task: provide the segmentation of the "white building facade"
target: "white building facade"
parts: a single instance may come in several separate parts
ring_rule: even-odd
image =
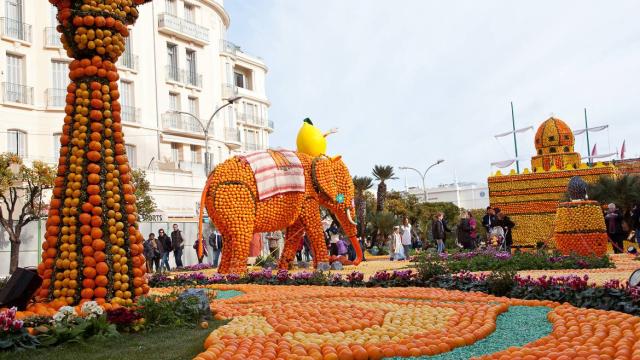
[[[485,209],[489,204],[489,194],[487,185],[474,183],[460,182],[461,183],[445,184],[431,188],[427,188],[426,191],[428,202],[449,202],[454,204],[461,208],[469,210],[474,209]],[[414,195],[422,202],[425,198],[425,192],[422,188],[416,187],[409,187],[405,192],[409,194]]]
[[[118,61],[122,114],[128,157],[133,168],[144,169],[152,186],[152,194],[161,212],[171,220],[190,220],[196,217],[201,192],[205,182],[205,135],[196,117],[206,124],[216,109],[232,99],[241,98],[220,111],[213,119],[208,132],[208,149],[211,168],[229,157],[243,152],[267,148],[274,124],[268,117],[269,102],[265,90],[266,64],[259,58],[245,53],[237,46],[225,39],[230,20],[221,0],[156,0],[140,7],[140,16],[127,41],[127,50]],[[55,29],[56,24],[54,6],[40,0],[0,0],[0,152],[15,152],[27,162],[41,160],[54,165],[57,161],[68,79],[67,72],[68,59]],[[175,111],[189,112],[181,115]]]

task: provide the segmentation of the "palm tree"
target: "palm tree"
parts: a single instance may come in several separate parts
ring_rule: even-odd
[[[640,204],[640,177],[636,175],[623,175],[616,178],[608,176],[603,176],[595,183],[589,185],[588,192],[589,198],[597,201],[603,204],[612,203],[616,204],[625,214],[629,212],[635,204]]]
[[[373,185],[373,178],[366,176],[361,177],[357,176],[353,176],[353,180],[355,191],[355,203],[356,213],[358,225],[358,234],[360,237],[364,237],[366,229],[366,201],[364,195],[365,191],[369,190]]]
[[[372,172],[373,177],[379,182],[377,190],[377,204],[376,208],[377,212],[384,211],[384,206],[386,197],[387,189],[387,185],[385,181],[393,179],[396,179],[393,167],[389,165],[375,165]]]
[[[376,244],[380,247],[383,247],[393,232],[393,228],[396,224],[396,218],[394,214],[390,212],[386,211],[382,211],[377,213],[375,217],[375,227],[377,228],[378,236],[382,239]]]

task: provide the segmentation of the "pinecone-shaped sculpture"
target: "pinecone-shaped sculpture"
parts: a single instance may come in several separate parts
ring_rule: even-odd
[[[575,176],[569,182],[567,191],[571,200],[572,201],[560,203],[556,213],[555,236],[555,241],[557,249],[565,255],[576,254],[585,256],[590,255],[602,256],[606,253],[607,247],[608,237],[606,233],[606,228],[599,204],[595,201],[590,201],[586,200],[586,195],[587,184],[581,177]]]
[[[93,300],[100,303],[131,304],[135,296],[149,292],[144,276],[145,271],[142,238],[138,230],[134,191],[132,184],[121,123],[119,97],[117,82],[119,78],[115,63],[125,49],[125,39],[128,35],[127,25],[132,25],[138,16],[137,7],[146,0],[49,0],[58,10],[58,31],[62,33],[61,39],[69,57],[74,59],[69,66],[71,82],[67,88],[64,124],[60,138],[60,156],[47,223],[41,263],[38,269],[44,281],[37,295],[41,301],[50,301],[56,305],[71,305]]]

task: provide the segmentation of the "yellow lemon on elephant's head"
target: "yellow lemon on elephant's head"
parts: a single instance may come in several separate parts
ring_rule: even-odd
[[[303,124],[298,133],[296,142],[298,151],[309,155],[315,157],[326,153],[326,138],[320,130],[314,126],[310,119],[306,118],[303,123]]]

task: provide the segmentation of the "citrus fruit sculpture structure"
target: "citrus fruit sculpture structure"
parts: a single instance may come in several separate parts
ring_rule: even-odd
[[[250,165],[239,156],[233,157],[218,165],[210,175],[204,188],[202,206],[206,206],[207,212],[223,236],[225,243],[219,273],[245,273],[251,238],[254,233],[286,229],[285,245],[278,267],[286,269],[294,258],[299,244],[305,232],[309,239],[313,253],[314,266],[327,270],[330,264],[321,222],[320,205],[335,215],[357,253],[356,265],[362,260],[362,254],[356,234],[356,226],[354,221],[355,211],[353,204],[354,188],[351,176],[340,156],[331,158],[323,155],[315,157],[299,152],[291,153],[298,158],[303,168],[304,180],[304,190],[299,192],[287,192],[259,200],[255,175]]]
[[[536,133],[535,138],[536,155],[531,159],[531,170],[525,169],[520,175],[513,169],[511,174],[504,175],[499,171],[488,179],[490,201],[491,207],[499,207],[517,224],[512,233],[514,246],[525,247],[532,247],[541,241],[554,248],[554,232],[556,220],[556,211],[567,189],[567,185],[572,177],[579,176],[587,183],[594,183],[602,176],[617,176],[618,171],[614,166],[598,163],[591,166],[581,162],[580,155],[574,151],[575,139],[569,126],[560,119],[552,117],[542,123]]]
[[[586,200],[586,190],[587,184],[579,177],[574,177],[569,181],[568,191],[572,201],[560,203],[557,212],[555,228],[555,242],[557,249],[565,255],[574,254],[586,256],[592,255],[601,256],[605,254],[607,250],[608,237],[606,233],[606,228],[602,212],[598,202]]]
[[[37,269],[44,280],[37,295],[43,301],[50,301],[58,305],[77,304],[91,299],[100,303],[131,304],[135,296],[149,292],[146,284],[142,239],[137,227],[137,217],[134,194],[121,124],[116,62],[125,49],[125,38],[129,35],[127,25],[133,25],[138,16],[137,7],[146,0],[85,0],[81,1],[49,0],[57,8],[58,30],[62,34],[61,39],[68,56],[73,59],[69,66],[71,82],[67,88],[64,124],[62,130],[59,162],[47,222],[41,263]]]

